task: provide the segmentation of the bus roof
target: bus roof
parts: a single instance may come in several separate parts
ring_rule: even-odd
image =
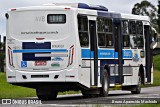
[[[41,6],[37,6],[21,7],[13,9],[8,10],[11,11],[20,11],[35,10],[45,10],[43,9],[52,10],[61,10],[70,9],[75,8],[73,9],[78,9],[79,12],[82,13],[93,15],[101,16],[104,17],[117,18],[138,20],[142,20],[149,21],[150,23],[150,18],[147,16],[143,16],[130,14],[120,13],[108,11],[109,10],[105,7],[100,5],[90,5],[83,3],[55,3],[51,4],[45,4]]]
[[[108,11],[108,10],[105,6],[99,5],[91,5],[83,3],[56,3],[53,5],[60,6],[68,6],[76,8],[86,9],[95,10]]]
[[[8,10],[10,11],[17,10],[21,11],[26,10],[33,10],[37,9],[35,10],[46,9],[54,9],[55,7],[58,8],[56,7],[63,8],[75,8],[79,9],[77,8],[82,9],[95,10],[104,11],[108,11],[108,10],[105,6],[99,5],[90,5],[83,3],[55,3],[51,4],[45,4],[41,6],[34,6],[24,7],[20,7]]]
[[[130,14],[121,13],[121,17],[124,19],[129,19],[133,20],[131,19],[136,20],[142,20],[145,21],[143,20],[148,21],[150,22],[150,18],[147,16],[136,15]]]

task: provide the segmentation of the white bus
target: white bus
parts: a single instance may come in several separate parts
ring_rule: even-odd
[[[56,98],[59,91],[76,90],[81,90],[84,96],[96,95],[99,96],[107,96],[110,87],[121,87],[122,90],[128,90],[135,94],[139,94],[141,90],[141,84],[153,84],[153,78],[152,53],[150,46],[153,47],[151,31],[151,26],[149,17],[145,16],[132,15],[128,14],[122,14],[113,12],[109,12],[107,8],[103,6],[93,6],[82,3],[78,3],[76,4],[54,4],[39,6],[18,8],[10,9],[6,14],[7,25],[6,42],[6,67],[7,81],[12,84],[36,89],[36,92],[39,99],[52,99]]]

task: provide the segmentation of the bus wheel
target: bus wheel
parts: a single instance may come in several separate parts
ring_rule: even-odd
[[[106,70],[103,71],[102,80],[102,87],[100,89],[100,95],[101,97],[105,97],[108,96],[109,86],[109,79],[108,74]]]
[[[48,89],[50,90],[42,89],[36,89],[36,93],[38,98],[41,100],[51,100],[56,99],[58,92],[54,90]]]
[[[141,90],[141,75],[139,75],[138,78],[139,78],[138,85],[135,86],[133,91],[130,92],[133,94],[140,94]]]

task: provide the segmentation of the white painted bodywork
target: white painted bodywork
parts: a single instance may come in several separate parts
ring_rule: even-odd
[[[39,7],[34,7],[18,8],[17,7],[15,11],[8,11],[9,17],[8,21],[7,22],[7,46],[6,51],[7,51],[6,55],[7,81],[11,83],[20,82],[66,82],[64,81],[78,82],[78,69],[77,65],[78,61],[74,59],[76,59],[77,50],[75,50],[76,46],[76,37],[77,33],[72,31],[77,31],[77,27],[73,27],[77,24],[76,21],[77,19],[75,18],[76,14],[76,10],[75,12],[74,9],[66,10],[64,6],[58,6],[54,7],[50,6],[37,6]],[[22,42],[36,42],[38,43],[51,42],[51,49],[65,49],[68,51],[64,53],[61,53],[63,52],[48,54],[35,54],[36,57],[50,56],[53,58],[57,56],[62,58],[64,60],[60,61],[47,61],[47,65],[43,66],[35,66],[35,61],[27,61],[27,67],[22,67],[21,65],[22,57],[22,53],[13,53],[13,50],[21,50],[22,48]],[[65,14],[66,16],[66,23],[64,24],[48,24],[46,20],[47,20],[47,15],[50,14]],[[69,57],[69,53],[72,48],[74,48],[73,63],[72,64],[68,66],[68,61],[70,61]],[[31,78],[31,75],[46,75],[44,74],[49,75],[49,78]],[[13,55],[11,60],[13,60],[13,65],[12,67],[9,63],[9,57],[8,50],[9,48],[12,55]],[[58,63],[61,65],[58,67],[54,67],[50,65],[53,63]],[[26,75],[27,79],[23,79],[21,75]],[[55,74],[60,76],[56,79],[54,79]],[[42,40],[37,40],[37,38],[45,38]],[[8,76],[16,76],[13,78],[8,78]],[[34,34],[34,32],[39,32],[41,33]],[[47,32],[48,33],[43,33],[43,32]],[[70,76],[74,76],[75,77],[70,77]],[[52,34],[49,32],[53,32]],[[72,55],[72,50],[71,53]],[[66,56],[68,57],[63,57]]]
[[[132,66],[136,66],[138,67],[134,67],[133,70],[133,75],[131,76],[125,76],[124,79],[125,80],[123,84],[124,86],[126,85],[130,85],[128,84],[133,85],[137,85],[138,83],[138,76],[139,68],[141,64],[144,66],[144,72],[145,70],[145,66],[147,66],[145,62],[147,55],[146,57],[146,54],[144,58],[139,58],[139,61],[137,62],[133,62],[133,60],[129,61],[125,61],[124,64],[124,66],[128,66],[128,65]],[[148,16],[144,16],[136,15],[126,14],[122,13],[121,16],[122,14],[122,19],[127,20],[139,20],[143,22],[143,26],[145,25],[149,25],[150,27],[150,18]],[[144,48],[142,49],[132,49],[133,55],[131,56],[134,56],[134,54],[138,54],[138,56],[140,56],[140,52],[143,50],[145,51],[145,39],[144,30],[143,30],[144,46]],[[152,65],[151,74],[151,85],[153,82],[153,67]],[[145,78],[145,82],[147,82],[147,78]],[[146,77],[146,74],[145,75]]]
[[[46,6],[26,7],[22,8],[18,8],[14,11],[8,11],[9,16],[9,20],[7,22],[7,38],[6,43],[7,41],[6,54],[6,66],[7,80],[9,83],[32,82],[77,82],[89,88],[94,84],[94,73],[93,62],[89,60],[82,60],[82,54],[80,45],[79,41],[77,21],[77,15],[79,14],[88,15],[88,20],[96,20],[97,16],[97,11],[95,10],[80,9],[74,8],[68,6],[64,6],[44,5]],[[40,67],[35,67],[33,61],[28,62],[28,67],[23,69],[20,65],[22,58],[22,53],[13,53],[13,50],[17,50],[22,49],[22,42],[38,42],[36,43],[51,42],[51,46],[58,45],[62,45],[61,49],[66,49],[69,51],[65,53],[69,57],[64,57],[62,62],[58,62],[61,66],[57,68],[54,68],[50,66],[54,61],[48,61],[46,66]],[[138,66],[136,67],[132,67],[133,73],[131,76],[124,76],[124,81],[123,86],[132,85],[138,85],[138,73],[140,64],[146,65],[143,58],[137,62],[133,62],[132,60],[124,62],[124,66]],[[47,14],[66,14],[66,24],[48,24],[47,21],[36,21],[36,18],[43,17],[46,19]],[[144,20],[149,22],[148,17],[132,15],[125,14],[121,14],[123,19]],[[71,46],[73,46],[74,50],[73,64],[69,66],[67,65],[68,63]],[[55,34],[22,34],[22,32],[58,32],[58,34],[54,33]],[[101,87],[100,76],[100,59],[98,62],[98,83],[97,87]],[[13,66],[9,65],[9,56],[8,52],[9,48],[13,56]],[[49,78],[31,78],[31,75],[49,75]],[[140,56],[140,50],[132,49],[134,55],[136,52]],[[35,38],[46,38],[43,40],[38,40]],[[27,79],[23,79],[22,75],[26,75]],[[59,75],[58,79],[54,79],[55,75]],[[48,54],[48,56],[54,56],[54,52],[53,54]],[[46,54],[41,55],[37,54],[35,55],[40,56],[45,56]],[[15,78],[8,78],[8,76],[12,76]],[[116,86],[113,83],[109,86]],[[70,9],[64,9],[68,7]],[[56,49],[54,46],[52,49]],[[154,76],[152,71],[152,77]],[[153,78],[152,78],[152,82],[153,82]],[[63,53],[58,53],[61,54]],[[110,65],[113,66],[115,65]]]

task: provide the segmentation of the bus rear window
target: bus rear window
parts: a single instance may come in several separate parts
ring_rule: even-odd
[[[66,15],[64,14],[51,14],[47,15],[47,23],[50,24],[58,24],[56,23],[61,24],[66,23]]]

